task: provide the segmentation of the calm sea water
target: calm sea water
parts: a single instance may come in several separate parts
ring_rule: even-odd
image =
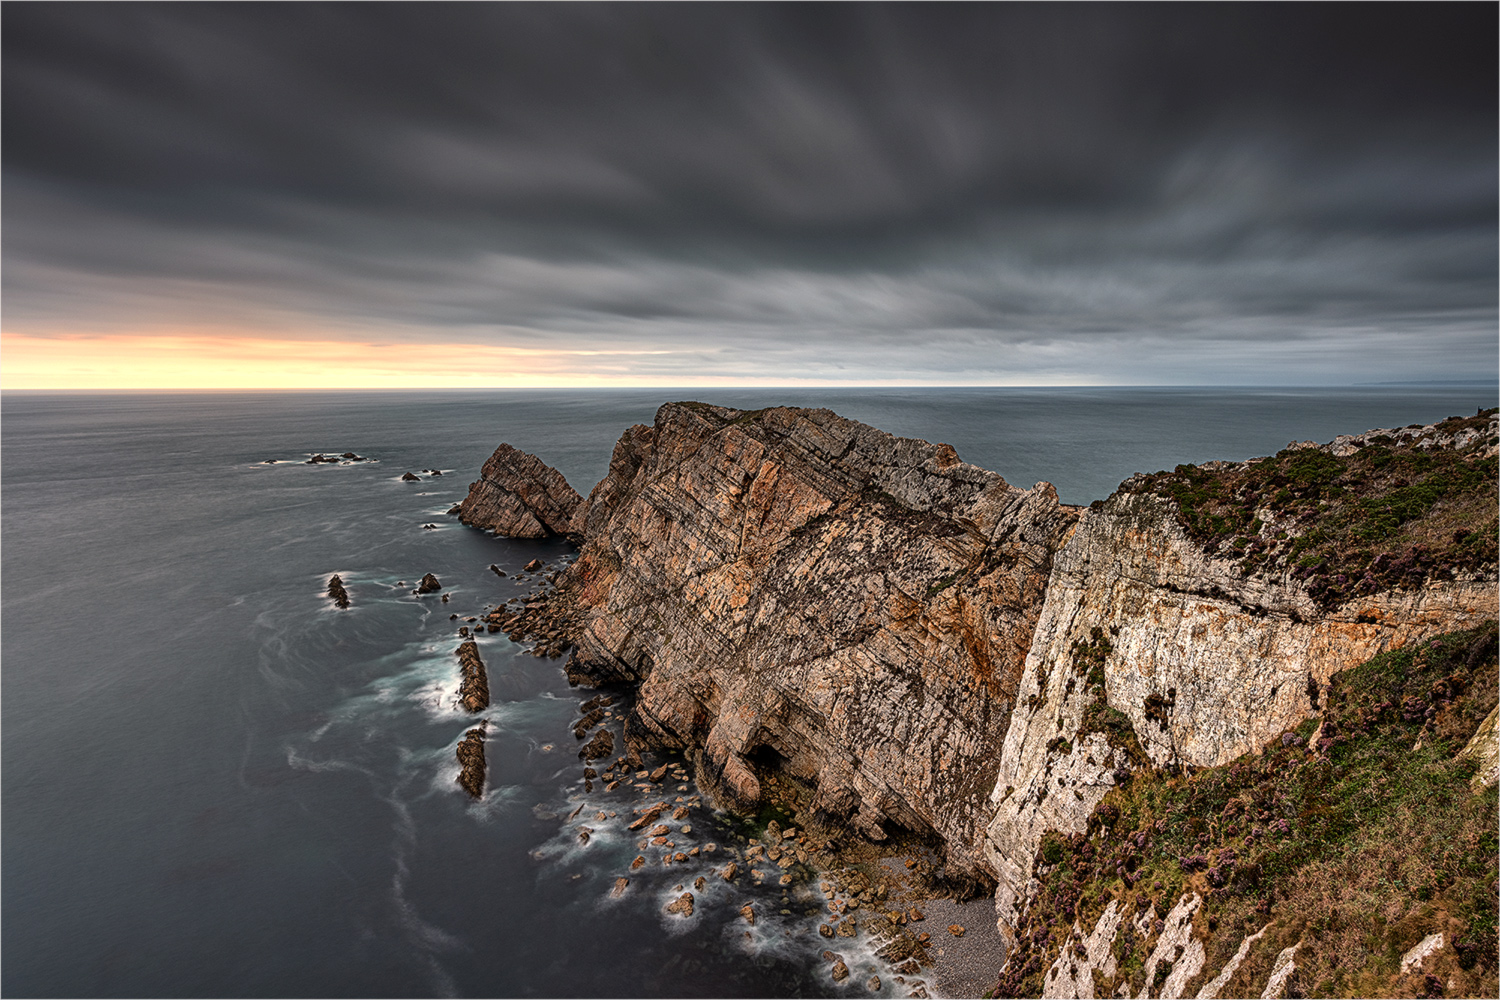
[[[844,991],[825,978],[810,897],[711,883],[690,922],[663,915],[661,906],[710,864],[645,867],[618,901],[607,894],[638,848],[621,828],[637,792],[584,793],[571,724],[586,693],[568,689],[558,662],[533,659],[498,634],[480,641],[496,704],[488,711],[490,779],[483,799],[472,803],[456,785],[455,745],[473,720],[456,709],[455,613],[467,616],[527,591],[513,576],[530,558],[561,559],[566,545],[490,539],[445,517],[495,445],[505,440],[557,466],[582,493],[604,474],[618,432],[673,397],[738,405],[824,405],[895,433],[952,443],[962,456],[1024,487],[1046,478],[1073,504],[1106,496],[1124,476],[1186,462],[1267,454],[1297,440],[1430,420],[1495,405],[1494,388],[1278,390],[705,390],[3,396],[3,436],[3,727],[3,960],[0,988],[8,996],[567,996],[864,995],[863,976],[880,968],[861,946],[840,942],[855,972]],[[696,810],[688,843],[736,843],[732,820]],[[355,451],[379,462],[334,466],[299,464],[313,452]],[[341,573],[356,606],[340,613],[322,596],[326,579]],[[410,587],[427,571],[441,578],[451,603],[412,597]],[[573,829],[596,812],[619,812],[581,846]],[[748,898],[765,914],[748,938],[734,911]],[[401,473],[431,468],[445,475],[403,484]]]

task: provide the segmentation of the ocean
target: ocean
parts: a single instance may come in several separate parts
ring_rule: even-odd
[[[686,864],[627,871],[638,842],[622,828],[634,805],[659,798],[622,786],[585,793],[572,725],[589,691],[568,688],[559,661],[534,658],[497,633],[479,639],[491,686],[486,794],[474,802],[456,784],[455,746],[474,720],[455,706],[457,626],[539,583],[515,576],[534,557],[557,567],[568,544],[493,539],[446,516],[496,445],[505,440],[557,467],[582,494],[605,473],[615,438],[671,398],[745,406],[822,405],[893,433],[943,442],[1022,488],[1047,479],[1069,504],[1104,498],[1130,473],[1273,453],[1292,441],[1430,421],[1496,404],[1493,386],[1305,389],[805,389],[104,394],[7,393],[0,400],[0,554],[3,560],[0,839],[0,991],[9,996],[865,996],[868,975],[881,975],[881,995],[906,995],[861,940],[838,942],[853,974],[840,986],[826,976],[815,887],[731,886],[711,873],[746,832],[735,818],[696,806],[683,845],[721,847]],[[690,921],[661,912],[698,874],[711,877]],[[342,575],[354,607],[340,612],[323,593],[330,574]],[[450,601],[410,593],[427,572],[439,577]],[[308,466],[308,456],[349,451],[372,461]],[[576,824],[603,813],[586,845],[576,839]],[[748,900],[763,916],[748,930],[736,910]],[[618,900],[609,892],[620,875],[632,880]]]

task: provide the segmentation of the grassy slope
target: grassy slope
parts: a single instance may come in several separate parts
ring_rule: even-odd
[[[1205,970],[1187,984],[1189,997],[1224,966],[1246,935],[1270,926],[1221,996],[1258,995],[1278,951],[1302,940],[1287,996],[1427,996],[1450,995],[1497,996],[1497,799],[1494,787],[1478,795],[1468,787],[1474,764],[1454,758],[1496,703],[1496,626],[1436,637],[1380,656],[1334,677],[1324,713],[1258,753],[1186,776],[1146,770],[1108,794],[1080,836],[1046,835],[1036,858],[1042,889],[1017,928],[1029,958],[1012,962],[997,985],[996,996],[1040,996],[1044,974],[1063,946],[1075,917],[1087,933],[1112,897],[1165,914],[1184,891],[1198,891],[1206,900],[1194,924],[1208,951]],[[1111,995],[1124,977],[1138,994],[1153,941],[1123,926],[1116,943],[1117,975],[1096,983],[1095,995]],[[1449,943],[1422,974],[1399,975],[1400,955],[1430,933],[1442,930]]]
[[[1175,501],[1180,523],[1207,553],[1236,559],[1245,574],[1290,574],[1305,581],[1311,596],[1326,608],[1385,589],[1419,587],[1431,580],[1459,578],[1477,572],[1492,573],[1497,559],[1497,462],[1480,456],[1494,442],[1483,434],[1465,450],[1427,451],[1378,439],[1343,459],[1315,449],[1287,449],[1274,456],[1228,467],[1206,468],[1188,465],[1127,481],[1121,491],[1155,494]],[[1486,431],[1493,409],[1474,417],[1446,419],[1437,430],[1451,434],[1467,428]]]

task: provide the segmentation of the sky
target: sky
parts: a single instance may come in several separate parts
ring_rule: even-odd
[[[7,389],[795,385],[1327,384],[1497,375],[1497,4],[1262,5],[1010,4],[112,4],[10,2],[3,6],[3,297],[0,301],[0,385]]]

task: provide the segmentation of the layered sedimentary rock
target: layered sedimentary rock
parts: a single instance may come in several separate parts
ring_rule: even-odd
[[[461,644],[455,651],[460,663],[461,671],[461,682],[458,694],[459,701],[465,710],[472,713],[480,711],[490,704],[486,670],[478,651],[477,643],[471,640]]]
[[[483,727],[477,727],[467,731],[463,739],[456,748],[456,755],[461,767],[457,781],[473,798],[478,798],[482,795],[486,768],[486,762],[484,749],[485,733]]]
[[[512,633],[577,644],[568,672],[576,680],[641,682],[626,734],[631,743],[681,748],[696,760],[701,779],[740,806],[758,802],[768,770],[790,773],[814,788],[814,808],[880,840],[893,824],[941,839],[950,871],[995,879],[1002,930],[1009,931],[1034,884],[1033,859],[1044,831],[1080,832],[1107,792],[1141,768],[1189,769],[1221,764],[1266,744],[1320,710],[1333,674],[1421,635],[1474,626],[1497,615],[1491,528],[1473,518],[1493,517],[1494,415],[1296,445],[1276,458],[1294,474],[1284,483],[1255,463],[1210,463],[1267,489],[1251,498],[1238,478],[1214,495],[1189,467],[1179,483],[1145,477],[1088,510],[1063,506],[1045,482],[1025,491],[960,460],[949,446],[893,437],[823,410],[780,408],[749,412],[684,402],[662,406],[653,425],[628,428],[587,502],[559,505],[547,529],[581,538],[582,550],[551,598],[493,618]],[[1333,500],[1399,526],[1438,472],[1466,483],[1468,508],[1436,506],[1386,539],[1407,549],[1340,553],[1318,523]],[[472,513],[535,494],[557,474],[502,447],[463,506]],[[1056,990],[1084,992],[1089,975],[1057,967]],[[1414,482],[1393,478],[1383,448],[1414,469]],[[1379,468],[1388,476],[1374,493],[1358,494],[1359,477]],[[1110,918],[1125,927],[1134,911],[1121,908]]]
[[[574,521],[583,504],[582,498],[566,481],[562,475],[532,455],[502,443],[482,467],[479,480],[471,484],[468,494],[456,511],[462,523],[511,537],[530,538],[577,534]]]
[[[1217,765],[1257,748],[1315,712],[1331,675],[1423,634],[1476,625],[1497,615],[1494,581],[1435,582],[1419,590],[1382,592],[1324,613],[1293,579],[1244,578],[1229,561],[1208,557],[1184,534],[1168,502],[1153,496],[1118,494],[1100,508],[1088,511],[1056,558],[1045,605],[1026,662],[993,792],[995,812],[986,837],[986,854],[1000,882],[997,900],[1001,921],[1011,922],[1028,877],[1031,856],[1046,829],[1079,832],[1122,768]],[[1089,725],[1102,705],[1124,714],[1147,760],[1133,759],[1102,725]],[[1098,660],[1093,684],[1080,660]]]
[[[1045,829],[1077,833],[1109,789],[1135,767],[1201,767],[1221,764],[1259,747],[1317,711],[1331,675],[1423,635],[1475,626],[1498,615],[1494,569],[1367,594],[1325,610],[1295,565],[1248,575],[1231,545],[1211,554],[1182,525],[1178,505],[1158,495],[1121,491],[1085,512],[1057,556],[1015,703],[992,796],[995,808],[984,853],[998,879],[997,906],[1004,931],[1013,922],[1030,876],[1031,859]],[[1343,458],[1379,439],[1415,441],[1430,449],[1464,449],[1475,463],[1494,459],[1494,416],[1450,433],[1441,425],[1340,437],[1320,450]],[[1259,527],[1268,539],[1277,532],[1277,522],[1268,516]],[[1317,450],[1307,441],[1293,450]]]
[[[584,515],[584,549],[560,585],[575,606],[573,675],[642,681],[627,733],[636,742],[682,748],[697,759],[701,776],[740,806],[758,802],[764,768],[782,769],[816,787],[815,808],[881,840],[889,823],[942,838],[956,872],[983,873],[978,844],[1006,723],[1057,543],[1076,517],[1047,484],[1015,490],[998,475],[961,462],[951,447],[895,437],[822,410],[778,408],[750,413],[698,404],[662,406],[653,427],[634,426],[619,440],[608,475],[594,490]]]

